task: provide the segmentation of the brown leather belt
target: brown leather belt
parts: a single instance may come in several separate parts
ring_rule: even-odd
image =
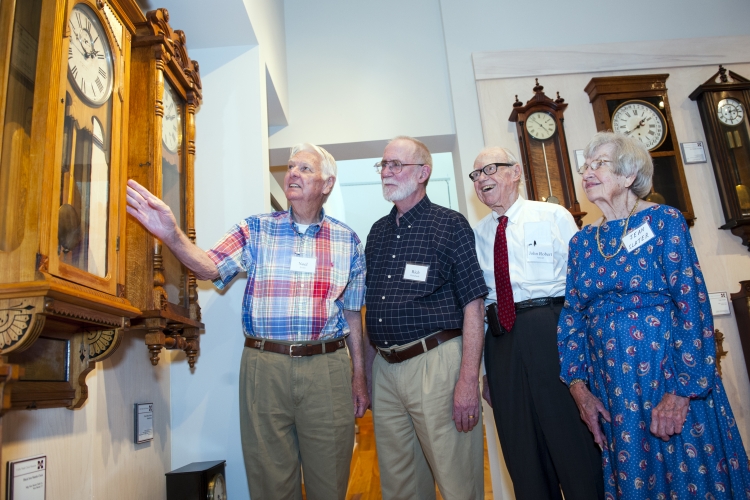
[[[424,353],[439,346],[441,344],[462,335],[462,330],[458,329],[450,329],[441,331],[424,339],[424,342],[417,343],[405,349],[400,350],[377,348],[381,356],[389,363],[399,363]]]
[[[244,346],[246,347],[287,355],[291,357],[299,357],[330,353],[337,351],[345,346],[345,340],[342,338],[314,344],[296,343],[298,344],[285,344],[264,340],[266,341],[250,338],[246,338]]]

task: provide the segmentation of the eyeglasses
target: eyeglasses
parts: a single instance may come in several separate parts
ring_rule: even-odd
[[[424,165],[420,163],[410,164],[406,163],[402,163],[398,160],[393,160],[385,161],[386,160],[376,163],[374,166],[379,175],[384,169],[389,168],[393,174],[399,174],[402,170],[403,166],[419,166]]]
[[[483,167],[483,168],[475,170],[468,174],[470,179],[474,182],[478,180],[482,172],[489,176],[496,173],[498,166],[506,166],[510,167],[516,165],[509,163],[491,163]]]
[[[582,175],[589,167],[593,171],[597,170],[606,163],[612,163],[611,160],[602,159],[593,160],[590,164],[585,163],[582,165],[577,167],[577,172]]]

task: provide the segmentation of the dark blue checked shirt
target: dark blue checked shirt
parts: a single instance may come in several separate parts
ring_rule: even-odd
[[[365,250],[367,270],[366,279],[366,324],[370,340],[382,348],[409,343],[441,330],[463,328],[463,307],[475,299],[485,296],[488,292],[476,255],[474,234],[467,220],[461,213],[433,204],[426,196],[396,223],[397,210],[394,206],[390,214],[375,222],[369,234]],[[403,279],[407,263],[421,266],[429,265],[425,282]]]

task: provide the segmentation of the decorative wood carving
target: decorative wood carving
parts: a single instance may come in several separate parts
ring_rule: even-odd
[[[721,361],[727,354],[726,349],[725,351],[723,346],[724,338],[724,334],[718,329],[714,329],[714,335],[716,350],[716,366],[720,377],[722,376]]]
[[[735,313],[735,317],[738,327],[739,335],[746,365],[749,377],[750,375],[750,280],[740,282],[740,288],[739,292],[730,294],[731,299]]]

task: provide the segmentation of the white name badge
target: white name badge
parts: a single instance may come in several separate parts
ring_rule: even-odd
[[[628,252],[630,252],[639,247],[650,240],[655,237],[655,235],[647,221],[643,224],[632,231],[622,238],[622,242]]]
[[[316,267],[316,258],[312,258],[296,256],[292,256],[292,259],[290,269],[293,271],[305,273],[315,273]]]
[[[426,282],[428,274],[429,265],[425,265],[411,264],[407,263],[405,269],[403,279],[413,281]]]
[[[524,230],[526,254],[526,262],[554,264],[552,239],[551,232],[551,225],[549,221],[542,221],[538,222],[529,222],[524,224]]]

